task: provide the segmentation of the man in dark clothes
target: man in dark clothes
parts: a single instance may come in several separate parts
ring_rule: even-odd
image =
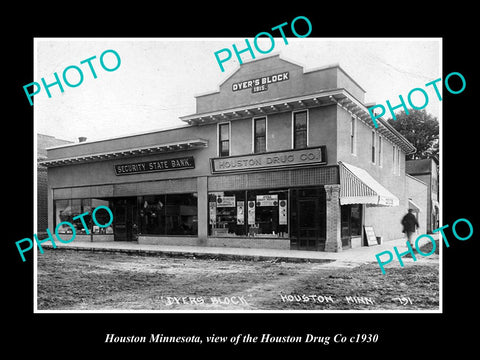
[[[412,235],[416,230],[419,226],[418,222],[414,214],[412,209],[409,209],[407,214],[403,217],[401,222],[403,226],[403,232],[406,233],[408,241],[411,245],[413,249],[414,248],[414,244],[412,242]]]

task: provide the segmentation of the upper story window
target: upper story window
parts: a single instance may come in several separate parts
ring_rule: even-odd
[[[254,153],[257,153],[266,152],[266,117],[261,117],[263,118],[255,118],[253,127],[254,127]]]
[[[383,149],[383,145],[382,138],[379,134],[378,139],[378,164],[381,168],[383,164],[383,153],[382,155]]]
[[[356,118],[354,117],[351,118],[350,135],[350,150],[352,155],[356,155]]]
[[[376,135],[374,131],[372,131],[371,136],[371,160],[374,165],[376,161],[376,152],[375,148],[376,146],[375,141]]]
[[[299,112],[293,112],[293,149],[302,149],[308,147],[307,138],[307,111],[303,111]]]
[[[225,157],[230,155],[230,124],[228,123],[223,123],[219,124],[219,142],[218,146],[219,146],[218,150],[220,158],[221,157]]]
[[[396,145],[393,145],[393,152],[392,150],[393,155],[392,162],[392,166],[393,174],[396,174],[397,165],[397,149]]]
[[[401,165],[401,150],[398,146],[397,148],[397,175],[400,175]]]

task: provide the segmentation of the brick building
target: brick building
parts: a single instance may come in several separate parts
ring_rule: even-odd
[[[48,160],[42,163],[49,168],[49,228],[54,229],[60,222],[69,221],[78,226],[76,241],[137,241],[141,243],[209,246],[260,247],[325,251],[338,251],[366,244],[364,226],[372,227],[376,235],[386,241],[402,237],[401,218],[409,207],[404,155],[416,151],[413,146],[381,118],[375,130],[364,102],[365,90],[337,65],[310,70],[276,55],[244,63],[213,92],[196,96],[196,113],[180,118],[186,124],[178,128],[56,147],[48,150]],[[101,205],[108,206],[114,214],[114,223],[106,228],[92,226],[90,235],[86,235],[79,220],[73,221],[73,216],[90,211]],[[59,232],[69,232],[69,228],[60,227]]]

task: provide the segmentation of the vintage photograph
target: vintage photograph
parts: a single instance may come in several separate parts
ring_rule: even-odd
[[[24,89],[26,106],[33,101],[36,138],[35,227],[39,245],[34,247],[35,312],[442,312],[441,237],[437,230],[441,225],[441,139],[443,78],[442,80],[442,38],[302,38],[291,36],[287,45],[282,37],[238,38],[35,38],[35,82]]]

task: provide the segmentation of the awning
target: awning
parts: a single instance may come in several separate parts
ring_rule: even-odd
[[[408,208],[413,210],[414,211],[419,212],[421,211],[419,206],[414,202],[410,199],[408,199]]]
[[[362,169],[343,162],[339,162],[340,176],[340,205],[351,204],[366,204],[380,206],[399,206],[399,199],[385,188],[366,171]]]
[[[194,150],[208,147],[208,141],[203,139],[193,139],[191,140],[186,140],[177,142],[158,144],[142,147],[123,149],[107,152],[82,155],[74,157],[55,159],[49,159],[38,163],[41,165],[49,167],[89,162],[123,158],[144,155],[153,155],[178,151]]]

